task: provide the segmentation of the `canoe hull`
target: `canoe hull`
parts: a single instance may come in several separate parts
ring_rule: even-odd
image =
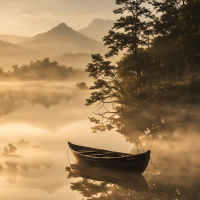
[[[148,151],[145,153],[134,155],[128,154],[124,154],[127,156],[117,157],[97,157],[86,155],[81,154],[79,151],[76,151],[72,143],[69,143],[69,146],[72,152],[72,153],[79,163],[81,163],[94,166],[110,168],[122,170],[126,170],[138,173],[143,173],[145,170],[149,162],[150,156],[150,151]],[[79,145],[74,145],[77,146]]]

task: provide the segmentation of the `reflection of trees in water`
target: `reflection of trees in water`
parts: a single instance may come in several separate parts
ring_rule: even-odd
[[[166,200],[170,199],[185,200],[195,200],[200,198],[199,189],[198,189],[200,186],[199,181],[199,177],[195,177],[198,179],[194,179],[188,180],[188,176],[187,175],[180,177],[180,173],[178,174],[174,173],[174,174],[170,176],[164,174],[156,173],[157,172],[150,174],[146,175],[148,184],[149,186],[151,197],[154,200]]]
[[[16,147],[12,144],[10,143],[7,145],[8,146],[3,148],[3,152],[2,155],[12,155],[17,151],[17,147]]]
[[[95,181],[84,179],[75,183],[72,183],[71,189],[74,190],[78,191],[85,197],[90,200],[129,200],[148,199],[144,197],[143,198],[141,197],[142,195],[129,189],[118,186],[120,185],[111,184],[104,182]]]
[[[32,149],[34,154],[36,154],[39,152],[35,152],[35,148],[29,145],[31,143],[30,142],[24,139],[22,139],[18,141],[17,145],[10,143],[5,147],[2,149],[1,158],[0,156],[2,162],[4,163],[0,164],[0,169],[1,173],[5,175],[7,181],[12,183],[16,181],[18,177],[22,175],[22,172],[26,172],[30,170],[39,170],[42,168],[47,169],[51,168],[53,164],[51,160],[49,159],[38,159],[32,158],[32,153],[30,156],[30,150]],[[26,152],[29,152],[29,154],[25,156],[24,157],[23,152],[17,152],[21,150],[22,150]]]
[[[71,168],[66,168],[66,171],[68,171],[68,178],[78,177],[82,177],[82,179],[77,181],[78,182],[71,183],[71,189],[74,190],[79,191],[82,195],[88,199],[93,200],[97,199],[101,200],[128,199],[132,200],[139,199],[148,199],[148,187],[146,182],[144,178],[141,174],[137,174],[129,172],[129,173],[123,171],[119,171],[96,167],[93,167],[85,165],[76,164],[71,166]]]
[[[22,177],[26,175],[28,171],[35,170],[42,170],[43,168],[48,170],[49,169],[51,168],[53,164],[49,161],[40,161],[34,160],[30,161],[24,160],[21,158],[19,159],[12,159],[14,160],[9,159],[2,164],[1,163],[1,168],[0,170],[2,175],[4,175],[6,180],[9,182],[16,182],[19,177]]]
[[[151,199],[154,200],[167,200],[171,199],[182,200],[194,200],[199,199],[198,189],[197,185],[190,185],[186,183],[183,187],[178,184],[173,184],[173,178],[171,181],[171,185],[165,183],[163,177],[155,174],[151,174],[149,179],[148,177],[149,192],[141,192],[135,191],[119,185],[106,182],[89,179],[84,178],[73,183],[71,183],[71,190],[77,191],[89,200],[126,200],[124,199],[131,200]],[[71,178],[70,176],[67,178]]]
[[[53,86],[52,85],[52,89],[45,88],[38,86],[33,87],[35,88],[28,88],[24,87],[17,89],[5,89],[0,91],[0,104],[2,105],[0,109],[0,116],[6,115],[12,112],[16,109],[21,107],[23,103],[27,102],[32,105],[41,105],[47,109],[48,109],[53,106],[57,105],[62,101],[69,101],[77,95],[75,92],[70,91],[63,88],[53,88]]]
[[[200,186],[199,182],[200,174],[197,165],[196,170],[192,169],[192,166],[183,166],[184,158],[179,155],[180,161],[174,158],[169,161],[163,162],[164,167],[162,173],[157,170],[148,169],[144,174],[146,181],[143,176],[139,174],[135,174],[135,175],[130,172],[126,172],[116,171],[113,169],[107,169],[77,164],[72,164],[71,167],[67,167],[66,170],[68,173],[68,179],[75,178],[79,178],[78,180],[71,183],[71,190],[77,191],[85,197],[90,200],[113,200],[117,199],[138,200],[144,199],[161,200],[169,200],[173,199],[182,200],[194,200],[199,199],[200,195],[198,189]],[[165,154],[163,159],[166,159]]]
[[[17,143],[17,145],[15,145],[11,143],[7,144],[8,145],[4,147],[2,151],[2,154],[4,157],[9,156],[9,157],[12,156],[18,156],[20,155],[16,154],[18,150],[24,149],[25,150],[33,148],[33,149],[36,148],[34,149],[39,149],[39,145],[36,145],[30,146],[30,142],[29,141],[24,139],[20,139]]]
[[[17,144],[19,147],[20,148],[28,148],[30,144],[30,142],[28,140],[22,139],[20,140],[19,140]],[[37,146],[37,145],[36,144],[36,146]]]
[[[2,152],[0,152],[0,175],[3,185],[0,186],[3,187],[6,182],[5,187],[11,187],[18,188],[19,186],[28,189],[28,188],[35,191],[42,191],[46,193],[53,193],[57,190],[63,187],[65,183],[63,179],[63,171],[59,169],[62,168],[62,164],[59,163],[60,159],[56,157],[59,160],[55,160],[55,156],[51,152],[51,156],[49,156],[49,151],[47,151],[43,148],[37,148],[36,150],[36,145],[33,145],[31,142],[24,139],[22,139],[12,145],[17,146],[18,150],[12,155],[1,155]],[[12,186],[9,184],[13,184]]]

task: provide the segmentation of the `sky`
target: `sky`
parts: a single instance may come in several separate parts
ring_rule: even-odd
[[[109,19],[116,19],[112,11],[115,7],[115,0],[0,0],[0,23],[1,27],[0,34],[8,34],[24,36],[32,36],[39,33],[44,32],[63,22],[74,29],[77,30],[81,28],[87,27],[92,20],[96,18]]]

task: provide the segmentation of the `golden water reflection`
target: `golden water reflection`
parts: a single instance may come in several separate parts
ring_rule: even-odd
[[[0,101],[1,105],[0,110],[0,199],[11,200],[34,200],[38,199],[47,200],[58,200],[71,199],[75,200],[86,199],[103,199],[107,200],[116,199],[159,199],[163,200],[176,199],[186,199],[190,200],[199,198],[198,192],[200,176],[200,164],[199,160],[200,148],[198,143],[200,136],[196,133],[190,133],[184,136],[177,130],[170,139],[162,139],[147,144],[143,143],[145,149],[151,149],[152,153],[151,156],[154,163],[158,169],[155,171],[150,163],[143,177],[144,183],[148,184],[148,192],[134,188],[132,187],[138,183],[139,178],[136,180],[128,174],[129,179],[125,176],[122,182],[113,182],[113,175],[110,180],[107,174],[97,178],[91,177],[91,173],[82,178],[69,175],[69,171],[65,172],[65,166],[69,167],[69,163],[67,157],[67,142],[71,141],[78,144],[99,148],[130,153],[132,149],[135,154],[137,149],[133,149],[133,145],[129,143],[118,133],[112,132],[108,132],[96,134],[92,133],[90,127],[91,125],[88,119],[94,108],[85,108],[84,103],[89,94],[89,90],[80,90],[74,87],[75,83],[62,82],[64,83],[27,82],[25,83],[2,83],[0,89]],[[69,155],[71,163],[74,161],[73,155]]]
[[[88,198],[99,199],[111,199],[115,198],[119,199],[124,198],[132,199],[133,195],[135,198],[136,196],[140,198],[149,196],[149,189],[146,181],[144,177],[140,174],[128,172],[120,170],[109,169],[101,167],[95,167],[78,163],[66,168],[66,171],[68,171],[68,178],[77,177],[82,177],[83,179],[76,182],[72,183],[71,188],[73,190],[79,191],[82,195]]]
[[[80,199],[80,195],[71,191],[70,186],[70,181],[66,180],[65,166],[67,165],[67,144],[68,140],[77,142],[81,140],[84,144],[90,142],[99,146],[97,139],[101,144],[105,139],[110,140],[114,135],[104,134],[104,136],[96,136],[91,133],[88,117],[92,111],[84,106],[85,99],[88,95],[90,91],[75,89],[75,83],[63,82],[65,83],[25,82],[23,83],[2,83],[0,89],[0,100],[1,104],[0,111],[0,199],[12,200],[35,199],[65,199],[67,198]],[[117,135],[114,145],[120,142],[122,137]]]

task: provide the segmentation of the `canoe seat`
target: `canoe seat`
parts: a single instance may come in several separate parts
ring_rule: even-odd
[[[86,155],[97,153],[101,153],[98,151],[81,151],[78,153]]]
[[[92,156],[99,157],[120,157],[121,155],[117,153],[113,152],[105,152],[107,153],[95,154],[91,154]]]

